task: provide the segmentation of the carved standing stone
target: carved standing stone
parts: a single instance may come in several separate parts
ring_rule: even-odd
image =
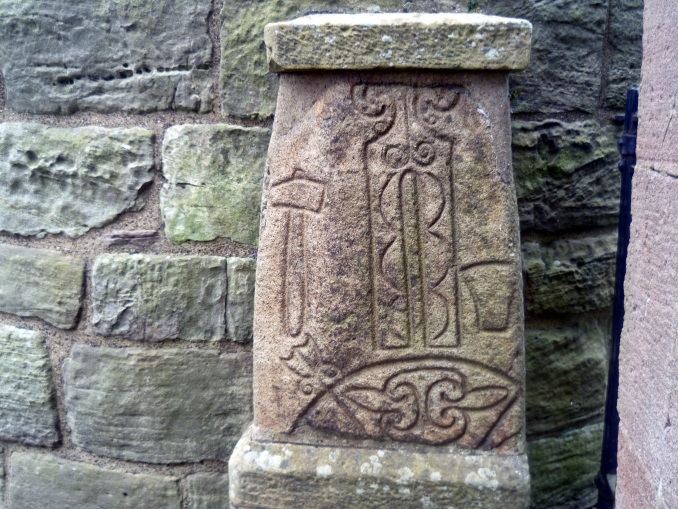
[[[341,72],[283,74],[269,154],[258,262],[254,333],[255,418],[251,436],[244,437],[231,460],[232,507],[296,507],[285,497],[285,483],[275,484],[275,474],[253,456],[274,454],[267,442],[283,442],[292,456],[280,464],[279,481],[312,469],[324,481],[307,489],[321,497],[298,507],[382,507],[340,494],[352,478],[349,463],[323,466],[321,457],[333,449],[354,460],[363,456],[367,466],[378,449],[408,450],[423,446],[426,454],[447,456],[443,461],[460,462],[461,453],[495,452],[488,460],[500,471],[523,472],[519,489],[500,475],[491,486],[520,495],[495,505],[481,497],[464,468],[443,473],[437,489],[451,490],[474,507],[526,508],[529,483],[525,458],[523,320],[518,218],[511,168],[507,73],[469,71],[523,68],[529,59],[529,22],[472,15],[325,15],[267,26],[266,37],[272,65],[278,71],[308,70],[316,68],[331,70],[334,53]],[[394,468],[408,469],[415,484],[428,475],[400,456],[386,455]],[[278,496],[256,495],[250,483],[271,481]],[[426,507],[411,489],[411,496],[399,495],[397,507]],[[399,46],[394,61],[383,55],[390,42]],[[382,482],[398,484],[385,467]],[[382,70],[384,66],[420,70],[400,72]],[[455,73],[443,73],[445,57]]]

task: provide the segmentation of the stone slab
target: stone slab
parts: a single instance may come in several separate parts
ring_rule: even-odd
[[[234,445],[251,419],[252,393],[251,357],[249,353],[219,354],[213,351],[168,349],[156,350],[129,348],[118,349],[77,345],[64,363],[65,405],[73,442],[76,446],[98,455],[151,463],[173,463],[196,462],[208,459],[226,461]]]
[[[45,446],[53,446],[59,439],[55,395],[55,389],[49,355],[41,336],[33,331],[0,324],[0,440],[14,441],[30,445]]]
[[[166,180],[161,191],[161,209],[165,227],[165,234],[172,242],[179,243],[187,241],[209,241],[219,237],[227,237],[238,242],[256,245],[258,240],[261,191],[265,160],[270,134],[269,129],[218,124],[214,125],[185,125],[171,127],[166,133],[163,143],[163,174]]]
[[[178,479],[169,477],[145,474],[134,474],[112,470],[108,470],[89,464],[62,459],[50,454],[42,454],[30,452],[15,452],[10,458],[10,479],[7,500],[9,509],[42,509],[46,507],[53,509],[136,509],[140,508],[167,509],[181,509],[181,500]]]
[[[228,293],[226,309],[226,319],[228,335],[231,340],[242,343],[251,341],[253,332],[254,294],[255,288],[256,260],[248,258],[229,257],[227,261],[228,275]]]
[[[365,13],[361,14],[326,14],[306,16],[290,21],[268,24],[264,32],[270,71],[283,72],[318,70],[430,69],[457,70],[524,70],[529,63],[530,51],[531,25],[527,20],[460,13]]]
[[[228,474],[212,473],[198,473],[187,477],[187,509],[228,509],[229,505],[229,483]]]
[[[3,56],[0,66],[4,77],[10,107],[20,112],[40,114],[69,114],[79,111],[143,113],[162,110],[210,111],[212,106],[210,63],[212,47],[208,32],[208,18],[212,5],[209,0],[162,0],[151,2],[132,0],[111,0],[92,2],[23,0],[3,2],[0,6],[0,52]]]
[[[110,223],[123,212],[143,206],[143,201],[139,199],[139,190],[153,179],[153,132],[139,128],[124,129],[93,126],[74,128],[60,128],[31,123],[1,123],[0,128],[0,231],[23,235],[65,234],[71,237],[79,237],[91,229]]]
[[[0,243],[0,311],[22,316],[39,318],[59,328],[68,329],[75,327],[81,305],[84,275],[84,261],[72,256],[68,256],[51,250],[27,248]]]
[[[441,448],[430,449],[425,452],[416,450],[318,446],[292,444],[260,443],[252,440],[248,432],[238,443],[229,463],[231,509],[331,509],[350,508],[373,509],[391,507],[406,509],[446,509],[452,506],[467,509],[525,509],[529,502],[529,476],[526,455],[458,455]]]
[[[194,341],[218,341],[225,337],[225,311],[227,288],[226,258],[211,256],[173,256],[138,254],[108,254],[97,257],[92,271],[92,321],[95,333],[105,336],[118,336],[141,341],[158,341],[168,339],[180,339]]]
[[[610,46],[610,64],[607,73],[605,96],[606,107],[624,111],[625,107],[627,90],[630,87],[636,87],[640,85],[640,76],[642,56],[643,12],[644,0],[617,0],[611,5],[610,16],[609,40]]]

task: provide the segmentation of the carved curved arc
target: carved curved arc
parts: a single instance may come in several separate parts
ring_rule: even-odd
[[[512,309],[518,290],[519,277],[515,261],[492,260],[480,262],[463,267],[460,271],[461,280],[468,290],[472,298],[476,321],[476,325],[479,330],[498,332],[505,331],[509,327]]]
[[[337,366],[330,362],[324,360],[315,340],[310,334],[306,334],[305,341],[303,344],[292,347],[290,354],[286,357],[280,357],[288,369],[300,377],[299,383],[301,392],[306,395],[317,395],[325,391],[342,377],[341,371]]]
[[[372,138],[382,136],[388,132],[393,125],[396,115],[397,108],[395,99],[386,93],[386,87],[382,87],[378,85],[373,85],[362,83],[351,86],[351,97],[353,106],[356,111],[371,122],[373,131]]]
[[[420,87],[416,88],[414,93],[413,108],[415,117],[419,124],[437,136],[449,140],[453,139],[450,133],[450,126],[453,120],[452,112],[459,102],[462,95],[466,93],[464,88],[456,86],[435,86],[433,87]]]

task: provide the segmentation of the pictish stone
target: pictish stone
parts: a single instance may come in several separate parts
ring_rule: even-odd
[[[228,336],[231,340],[242,343],[251,341],[253,332],[254,293],[255,285],[256,261],[248,258],[231,257],[227,259],[228,275],[228,293],[226,311],[226,319]]]
[[[616,232],[593,237],[562,239],[543,245],[533,242],[526,242],[522,245],[524,270],[526,277],[526,310],[528,314],[535,315],[550,313],[566,314],[587,312],[611,307],[614,293],[614,279],[617,243]]]
[[[106,254],[98,257],[94,264],[92,279],[93,326],[96,333],[105,336],[122,336],[129,339],[148,341],[179,339],[195,341],[214,341],[223,339],[225,334],[225,311],[227,287],[226,258],[211,256],[169,256],[138,254]]]
[[[30,123],[0,123],[0,231],[23,235],[65,234],[71,237],[79,237],[91,229],[110,223],[123,212],[141,207],[143,203],[139,198],[140,189],[152,180],[153,156],[153,132],[139,128],[107,128],[92,126],[77,128],[59,128]]]
[[[225,509],[229,507],[229,483],[227,474],[211,473],[199,473],[187,477],[187,509]]]
[[[0,52],[3,56],[0,65],[5,81],[9,106],[20,112],[40,114],[69,114],[79,111],[143,113],[162,110],[210,111],[212,106],[210,66],[212,47],[208,33],[208,17],[213,4],[208,0],[161,0],[150,2],[131,0],[111,0],[92,2],[22,0],[5,2],[0,5]]]
[[[22,316],[39,318],[59,328],[68,329],[75,327],[81,305],[84,275],[84,262],[76,257],[64,255],[50,250],[19,247],[0,243],[0,311]]]
[[[595,227],[615,224],[618,220],[620,188],[621,180],[617,167],[619,156],[612,131],[591,120],[567,122],[553,119],[541,121],[514,121],[512,125],[513,135],[513,164],[517,190],[521,228],[527,230],[555,231],[572,228]]]
[[[59,440],[55,399],[55,392],[49,355],[42,337],[36,332],[7,325],[0,325],[0,440],[14,441],[29,445],[52,446]]]
[[[15,452],[10,458],[10,472],[11,478],[8,490],[8,509],[39,509],[47,507],[51,509],[136,509],[140,508],[167,509],[181,509],[181,500],[178,479],[169,477],[145,474],[133,474],[105,469],[89,464],[62,459],[50,454],[41,454],[30,452]]]
[[[172,242],[179,243],[187,241],[209,241],[219,237],[226,237],[241,243],[256,245],[258,240],[261,191],[267,149],[270,133],[269,129],[218,124],[214,125],[189,125],[175,126],[167,130],[163,143],[163,174],[166,180],[161,192],[161,208],[165,226],[165,233]]]
[[[249,353],[219,354],[213,351],[168,349],[154,350],[131,348],[120,349],[77,345],[64,365],[65,401],[68,423],[76,446],[98,455],[151,463],[172,463],[195,462],[209,459],[227,461],[234,445],[251,419],[251,398],[252,390],[251,357]]]

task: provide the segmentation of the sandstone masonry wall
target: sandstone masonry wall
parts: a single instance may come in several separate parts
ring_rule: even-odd
[[[224,507],[229,494],[225,462],[251,416],[251,320],[261,186],[278,78],[266,72],[263,25],[313,12],[408,11],[479,11],[529,19],[535,26],[530,70],[512,77],[513,157],[521,216],[527,313],[528,433],[535,509],[585,507],[593,500],[602,429],[619,185],[613,116],[622,110],[626,87],[639,82],[642,1],[638,0],[479,1],[429,0],[258,0],[60,1],[11,0],[0,3],[0,508],[74,507],[207,509]]]

